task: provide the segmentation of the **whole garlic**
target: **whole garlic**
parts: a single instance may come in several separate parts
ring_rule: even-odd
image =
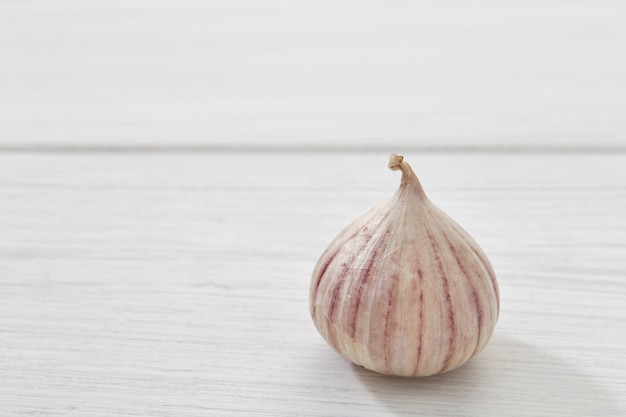
[[[485,254],[474,240],[454,221],[428,199],[412,169],[400,155],[391,154],[389,169],[402,171],[401,185],[392,198],[360,217],[340,233],[322,255],[313,272],[310,290],[310,313],[320,334],[340,355],[356,364],[380,373],[404,376],[426,376],[446,372],[461,366],[485,347],[493,332],[499,314],[499,292],[494,272]]]

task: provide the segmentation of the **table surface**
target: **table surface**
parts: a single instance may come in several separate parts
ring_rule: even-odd
[[[626,63],[623,1],[603,1],[588,5],[554,2],[478,3],[480,7],[431,5],[419,7],[410,2],[341,2],[225,2],[112,1],[96,4],[65,0],[57,2],[0,2],[0,267],[0,416],[562,416],[626,416]],[[500,282],[501,312],[494,336],[483,352],[460,369],[435,377],[409,379],[376,374],[342,360],[321,338],[308,315],[308,286],[313,266],[324,249],[346,224],[396,191],[401,176],[386,167],[389,152],[405,153],[431,199],[468,230],[489,256]]]

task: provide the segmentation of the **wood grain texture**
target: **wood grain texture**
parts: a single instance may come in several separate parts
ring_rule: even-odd
[[[388,154],[328,153],[240,153],[167,155],[77,154],[0,154],[0,414],[4,416],[180,416],[452,416],[617,416],[626,414],[626,359],[623,347],[626,337],[626,155],[577,155],[407,154],[431,199],[468,230],[488,254],[500,279],[501,313],[493,340],[479,356],[457,371],[427,379],[388,378],[350,365],[333,352],[317,333],[308,314],[308,289],[311,270],[322,251],[344,225],[394,192],[400,177],[386,168]]]
[[[62,1],[0,1],[0,148],[47,146],[109,147],[182,145],[279,147],[292,144],[336,148],[380,148],[391,143],[397,147],[482,148],[488,147],[624,149],[626,130],[626,57],[624,50],[626,7],[622,0],[575,2],[565,0],[496,2],[492,0],[437,2],[288,1],[216,0],[206,2],[194,0],[111,0],[104,2]]]

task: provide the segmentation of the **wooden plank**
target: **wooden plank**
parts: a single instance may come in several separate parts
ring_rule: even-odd
[[[0,415],[305,416],[457,415],[472,416],[564,416],[623,415],[626,411],[625,305],[626,277],[626,158],[622,155],[564,155],[407,154],[431,198],[470,231],[488,253],[499,276],[503,305],[495,336],[484,352],[463,368],[442,376],[416,380],[384,377],[347,364],[332,351],[317,334],[308,315],[308,279],[318,255],[345,224],[395,191],[400,175],[386,169],[387,154],[234,153],[185,155],[72,154],[68,155],[0,154]]]
[[[626,130],[626,55],[624,49],[626,9],[622,0],[604,0],[582,5],[568,1],[499,3],[488,0],[421,3],[336,2],[230,1],[110,1],[99,3],[64,0],[54,2],[0,2],[0,148],[74,146],[145,146],[192,145],[255,147],[308,146],[360,148],[413,147],[472,148],[499,147],[623,149]]]

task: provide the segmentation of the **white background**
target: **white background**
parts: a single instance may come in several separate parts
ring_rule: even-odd
[[[626,4],[622,1],[146,1],[0,1],[0,416],[247,416],[626,416],[626,159]],[[354,367],[335,354],[316,332],[308,313],[308,285],[313,266],[326,246],[346,224],[396,191],[400,176],[386,168],[389,152],[405,153],[431,199],[467,229],[487,253],[497,273],[502,299],[497,330],[485,351],[457,371],[425,379],[391,378]]]
[[[391,143],[421,148],[475,147],[624,148],[626,125],[626,4],[621,1],[311,1],[65,1],[5,1],[0,1],[0,144],[7,147],[66,144],[82,146],[192,145],[215,146],[295,146],[369,148]]]

